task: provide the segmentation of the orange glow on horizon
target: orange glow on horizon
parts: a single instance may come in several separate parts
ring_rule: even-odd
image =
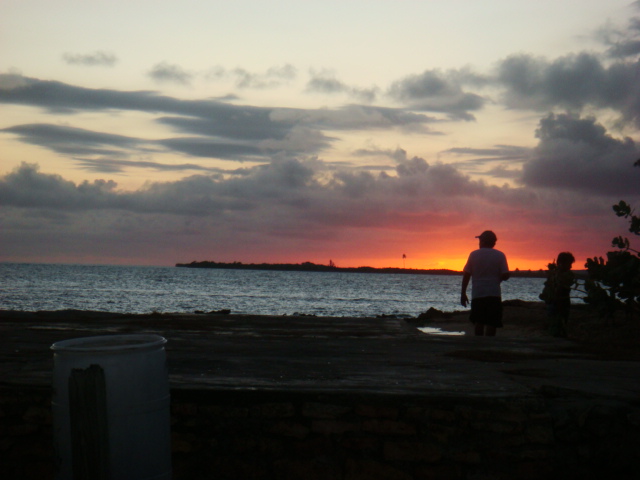
[[[437,261],[430,260],[405,258],[367,259],[359,259],[355,258],[347,259],[332,259],[337,267],[348,268],[366,267],[381,268],[400,268],[420,270],[443,270],[462,271],[467,259],[466,255],[463,257],[442,258]],[[508,259],[510,270],[533,271],[546,270],[548,263],[553,259],[537,259],[512,257]],[[329,265],[329,261],[321,261],[315,262],[308,260],[314,263]],[[580,262],[576,262],[575,268],[581,269],[582,267]],[[302,262],[282,262],[285,263],[304,263]]]
[[[125,258],[107,258],[86,256],[69,258],[62,256],[51,258],[37,256],[17,262],[22,263],[78,264],[93,265],[153,266],[173,266],[177,263],[185,263],[205,261],[213,261],[223,263],[229,263],[238,262],[246,264],[259,264],[263,263],[280,264],[299,264],[310,262],[319,265],[329,265],[331,261],[339,268],[348,268],[369,267],[382,269],[387,268],[403,268],[409,270],[449,270],[458,272],[462,271],[467,259],[459,257],[443,258],[437,261],[420,259],[402,258],[382,258],[378,259],[364,258],[350,258],[316,259],[309,257],[302,259],[271,258],[267,256],[258,258],[236,258],[232,259],[216,258],[194,258],[187,260],[178,259],[172,263],[160,261]],[[553,258],[543,260],[539,259],[508,257],[510,270],[531,271],[547,270],[547,266]],[[573,270],[580,270],[584,268],[584,261],[577,258]]]

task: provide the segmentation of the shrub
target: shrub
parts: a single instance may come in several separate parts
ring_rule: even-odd
[[[589,277],[585,284],[587,294],[585,301],[595,307],[602,317],[612,317],[619,309],[630,315],[640,310],[640,252],[631,248],[630,242],[626,237],[618,236],[612,240],[612,244],[617,250],[608,252],[605,259],[601,257],[588,258],[586,265]],[[629,231],[635,235],[640,235],[640,219],[626,202],[621,201],[612,207],[618,217],[622,217],[629,220]]]

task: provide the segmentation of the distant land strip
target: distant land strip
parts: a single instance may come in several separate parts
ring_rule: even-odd
[[[420,269],[388,267],[384,268],[376,268],[367,266],[355,267],[338,267],[334,265],[325,265],[306,262],[299,264],[271,264],[267,263],[255,264],[254,263],[246,264],[237,261],[229,263],[210,261],[194,261],[190,263],[177,263],[175,267],[195,268],[235,269],[244,270],[300,271],[321,272],[377,273],[392,274],[414,274],[437,275],[462,275],[462,272],[446,269]],[[511,276],[524,277],[546,277],[546,271],[542,270],[534,271],[529,270],[523,271],[517,270],[511,272]]]

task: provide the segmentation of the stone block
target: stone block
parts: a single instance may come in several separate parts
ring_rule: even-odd
[[[29,406],[26,411],[22,417],[22,419],[29,423],[32,423],[42,425],[50,425],[52,422],[52,415],[51,408],[47,408],[38,406]]]
[[[194,416],[198,414],[198,406],[193,403],[176,403],[171,405],[171,411],[174,415],[183,416]]]
[[[16,425],[12,425],[7,428],[7,435],[15,437],[21,437],[31,435],[39,431],[39,427],[34,424],[18,424]]]
[[[352,407],[348,406],[329,404],[310,402],[303,404],[302,411],[302,415],[306,417],[328,419],[335,419],[352,411]]]
[[[419,421],[427,419],[429,414],[431,410],[427,408],[423,407],[416,406],[412,406],[407,408],[404,413],[403,418],[414,421]]]
[[[549,426],[536,425],[532,425],[527,428],[525,434],[527,440],[531,443],[548,445],[554,443],[555,439],[553,429]]]
[[[390,419],[394,420],[398,418],[399,412],[398,408],[395,407],[361,404],[356,406],[355,413],[360,416],[374,418],[379,418]]]
[[[379,437],[368,435],[359,435],[357,436],[345,436],[340,442],[340,447],[350,450],[365,453],[377,452],[381,450],[382,441]]]
[[[302,424],[297,422],[292,422],[280,421],[270,425],[266,427],[266,431],[273,434],[300,439],[306,438],[309,434],[310,428]]]
[[[549,449],[539,448],[528,448],[524,449],[516,454],[516,458],[523,460],[545,460],[551,458],[553,454]]]
[[[386,435],[416,435],[417,430],[415,425],[406,423],[401,421],[371,419],[364,421],[362,426],[363,430],[372,433]]]
[[[318,420],[312,422],[311,430],[315,433],[318,433],[326,435],[337,434],[342,434],[348,432],[356,432],[360,431],[361,427],[359,422],[355,422],[332,420]]]
[[[285,459],[279,460],[274,464],[275,478],[286,480],[296,480],[300,479],[309,480],[341,480],[343,476],[342,468],[336,462],[324,457],[310,459]]]
[[[289,402],[285,402],[283,403],[273,403],[256,405],[250,408],[250,414],[252,417],[267,418],[283,418],[295,416],[295,408],[293,404]]]
[[[349,459],[346,463],[346,470],[344,480],[413,480],[413,475],[409,473],[384,463],[365,459],[361,460],[357,459]]]
[[[456,451],[447,453],[446,457],[450,459],[455,462],[463,464],[480,464],[482,461],[482,457],[479,452],[475,451]]]
[[[396,441],[386,441],[383,449],[385,461],[403,461],[433,463],[439,461],[442,457],[442,452],[439,446],[430,443],[420,442]]]
[[[640,412],[634,412],[627,415],[627,421],[632,425],[636,427],[640,427]]]
[[[193,446],[195,439],[195,435],[191,434],[183,434],[172,432],[171,435],[171,446],[172,452],[191,453],[193,450]]]
[[[498,442],[501,446],[506,447],[517,447],[525,445],[529,442],[523,434],[515,434],[517,435],[500,436]]]
[[[462,469],[459,465],[449,464],[430,464],[426,465],[423,464],[417,465],[414,471],[414,480],[461,480],[467,478],[476,478],[474,477],[464,475]]]
[[[453,426],[437,425],[429,425],[425,430],[426,437],[432,439],[436,441],[440,444],[449,444],[454,440],[456,436],[460,435],[460,432],[457,427]]]
[[[483,421],[479,422],[471,422],[469,426],[475,430],[485,432],[504,434],[508,434],[515,433],[521,430],[521,426],[517,424],[498,421]]]
[[[249,416],[249,410],[247,407],[243,407],[228,405],[202,405],[200,409],[201,414],[207,416],[211,418],[244,418]]]
[[[457,417],[455,412],[448,410],[438,408],[436,409],[432,409],[428,414],[430,419],[441,423],[452,424],[457,421]]]

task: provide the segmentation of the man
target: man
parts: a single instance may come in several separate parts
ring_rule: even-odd
[[[466,292],[470,280],[472,280],[472,295],[470,320],[475,326],[475,334],[479,336],[486,335],[495,337],[496,329],[503,326],[502,317],[501,282],[507,280],[510,276],[506,257],[504,253],[494,248],[497,238],[493,231],[485,231],[478,236],[480,248],[471,252],[463,271],[461,298],[461,303],[465,308],[469,302]]]

